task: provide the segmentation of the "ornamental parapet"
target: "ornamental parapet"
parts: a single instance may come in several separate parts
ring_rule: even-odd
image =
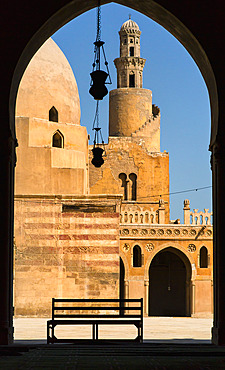
[[[208,239],[212,239],[213,235],[213,228],[211,225],[207,226],[189,225],[166,224],[166,225],[159,224],[149,225],[131,224],[133,225],[120,224],[120,239],[155,239],[191,239],[195,240]]]

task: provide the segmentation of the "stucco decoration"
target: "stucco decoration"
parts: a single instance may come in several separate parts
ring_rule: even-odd
[[[64,123],[80,124],[80,102],[77,85],[73,72],[65,56],[55,42],[50,37],[43,45],[34,56],[28,66],[21,81],[17,98],[16,111],[16,116],[21,116],[33,118],[38,118],[48,120],[49,118],[49,110],[54,106],[58,112],[58,121]]]
[[[148,243],[148,245],[147,243],[145,247],[148,252],[149,252],[153,251],[154,247],[153,243]]]
[[[188,249],[189,252],[195,252],[196,250],[196,246],[193,244],[189,244]]]
[[[130,249],[130,245],[127,243],[126,242],[123,246],[123,250],[126,252]]]

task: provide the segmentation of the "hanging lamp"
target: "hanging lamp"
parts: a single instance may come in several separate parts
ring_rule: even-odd
[[[102,100],[105,95],[106,97],[108,90],[105,84],[110,84],[112,83],[111,79],[104,49],[104,41],[101,41],[101,15],[100,0],[98,0],[97,15],[97,29],[96,40],[94,43],[95,46],[94,51],[94,61],[92,65],[94,70],[90,73],[91,77],[91,86],[89,92],[94,98],[96,100]],[[101,69],[101,60],[102,56],[104,61],[106,71]],[[108,82],[107,80],[108,77]]]
[[[91,74],[91,86],[89,92],[94,98],[97,102],[96,103],[96,110],[92,128],[95,132],[94,137],[92,153],[93,153],[92,163],[95,167],[99,168],[103,165],[104,161],[103,157],[106,156],[105,147],[100,125],[99,124],[99,101],[103,99],[103,97],[107,95],[108,91],[105,85],[106,83],[112,84],[111,78],[109,73],[108,64],[105,53],[104,48],[104,43],[101,39],[101,14],[100,1],[98,1],[97,14],[97,31],[96,40],[94,43],[95,47],[94,52],[94,58],[93,69]],[[106,71],[101,70],[101,55],[103,55]],[[108,77],[108,82],[106,81]]]
[[[93,130],[95,131],[94,138],[92,153],[93,153],[93,157],[92,161],[91,161],[94,166],[98,168],[102,166],[104,162],[103,156],[106,156],[104,142],[102,134],[101,129],[99,126],[99,101],[97,101],[95,117],[94,119],[92,131]]]

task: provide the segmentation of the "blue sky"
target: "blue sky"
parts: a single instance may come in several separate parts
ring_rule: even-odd
[[[174,192],[211,185],[210,154],[208,150],[210,135],[210,109],[208,93],[205,83],[195,63],[184,47],[169,33],[159,25],[144,15],[126,7],[112,3],[101,7],[102,19],[102,39],[105,43],[105,49],[113,84],[108,86],[110,90],[116,88],[116,71],[113,60],[119,56],[119,37],[118,32],[122,24],[128,19],[130,14],[132,19],[138,24],[141,31],[141,57],[146,58],[146,62],[143,73],[143,87],[152,90],[153,102],[161,109],[161,151],[167,150],[170,155],[170,192]],[[53,35],[54,40],[65,54],[74,72],[79,90],[81,106],[81,124],[87,127],[88,132],[91,136],[91,144],[93,139],[92,127],[96,103],[88,92],[90,85],[90,76],[94,55],[94,48],[93,43],[96,37],[96,9],[93,9],[70,22]],[[206,208],[211,210],[211,189],[175,195],[171,195],[170,202],[171,219],[180,218],[183,222],[183,199],[190,199],[191,209],[196,208],[200,210]],[[105,142],[108,138],[108,94],[100,104],[100,122]]]

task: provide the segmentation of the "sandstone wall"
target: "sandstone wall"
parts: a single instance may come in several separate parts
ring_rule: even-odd
[[[87,194],[88,180],[87,168],[88,160],[88,144],[86,128],[78,125],[66,124],[37,119],[31,119],[24,117],[16,117],[16,128],[18,141],[16,174],[15,179],[15,194],[76,194]],[[64,137],[64,147],[60,148],[52,147],[52,136],[58,128]]]
[[[119,298],[119,215],[118,208],[119,198],[112,197],[96,199],[95,197],[89,198],[55,197],[51,196],[47,197],[33,196],[21,197],[17,196],[15,200],[15,265],[14,296],[15,316],[50,316],[51,310],[51,298]]]
[[[106,144],[106,157],[104,158],[105,162],[101,168],[95,168],[90,162],[89,169],[89,176],[90,194],[123,194],[123,187],[121,187],[122,183],[119,177],[119,173],[126,173],[128,181],[129,179],[129,174],[133,173],[137,175],[137,200],[144,203],[147,202],[149,208],[149,202],[152,202],[152,207],[154,211],[158,210],[160,194],[169,194],[169,157],[168,153],[149,153],[141,143],[138,144],[135,139],[127,137],[122,138],[110,137],[108,146]],[[163,199],[165,202],[165,223],[169,223],[169,195],[163,195]],[[92,153],[90,149],[89,156],[89,162],[92,158]]]

